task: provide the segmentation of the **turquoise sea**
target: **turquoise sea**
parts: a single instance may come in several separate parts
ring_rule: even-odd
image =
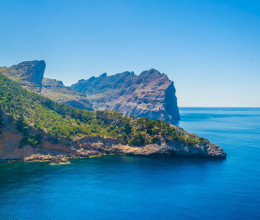
[[[181,118],[180,126],[189,131],[204,137],[221,146],[227,154],[226,160],[220,160],[181,158],[147,158],[120,156],[109,156],[98,158],[74,160],[68,165],[60,165],[52,166],[47,163],[0,163],[0,219],[149,219],[260,219],[260,108],[180,108]]]

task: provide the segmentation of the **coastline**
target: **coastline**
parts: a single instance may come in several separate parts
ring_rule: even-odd
[[[206,159],[215,160],[213,159],[221,160],[225,160],[226,158],[226,154],[221,156],[198,155],[193,155],[185,154],[187,155],[181,154],[177,154],[172,152],[170,153],[159,153],[143,154],[131,152],[127,152],[123,153],[122,152],[114,153],[109,153],[103,152],[95,153],[93,152],[92,154],[84,155],[67,155],[57,154],[55,155],[50,153],[46,154],[38,154],[38,153],[22,158],[16,158],[4,159],[0,158],[0,163],[13,163],[17,162],[34,163],[48,163],[51,165],[66,165],[71,163],[71,160],[78,159],[88,159],[106,156],[124,156],[137,157],[158,158],[187,158],[202,159]]]

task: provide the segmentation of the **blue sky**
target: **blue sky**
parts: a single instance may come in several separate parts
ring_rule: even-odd
[[[125,0],[118,1],[82,0],[0,0],[1,13],[0,18],[0,66],[8,66],[28,60],[44,59],[47,64],[45,76],[62,80],[67,86],[83,78],[87,79],[93,75],[97,76],[105,72],[112,74],[122,72],[126,70],[133,71],[138,74],[144,70],[154,68],[167,74],[175,83],[179,106],[217,106],[260,107],[260,1],[240,0],[156,0]]]

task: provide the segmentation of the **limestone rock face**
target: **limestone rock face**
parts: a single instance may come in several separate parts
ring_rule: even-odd
[[[26,61],[21,63],[17,65],[14,65],[10,67],[9,68],[5,67],[0,68],[0,73],[1,73],[6,76],[13,80],[17,81],[23,86],[31,91],[40,93],[41,91],[42,85],[42,81],[45,69],[46,66],[45,61],[41,60],[42,61],[38,61],[34,60],[36,61]]]
[[[128,116],[147,117],[154,120],[160,119],[174,123],[180,119],[179,111],[175,91],[174,83],[164,74],[154,69],[150,69],[149,71],[143,71],[140,75],[136,75],[132,72],[125,72],[110,76],[105,73],[97,77],[92,77],[87,80],[81,80],[71,86],[70,89],[86,94],[88,99],[92,103],[94,110],[102,110],[107,109],[119,111]]]

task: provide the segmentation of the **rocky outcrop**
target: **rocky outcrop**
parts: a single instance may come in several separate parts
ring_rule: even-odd
[[[87,80],[81,80],[77,83],[72,85],[70,89],[86,94],[88,99],[92,103],[94,110],[102,110],[107,109],[121,111],[124,115],[142,117],[147,117],[154,120],[160,119],[174,123],[180,119],[179,110],[177,104],[177,99],[175,93],[174,83],[168,79],[167,75],[151,68],[149,71],[143,71],[140,75],[136,75],[132,72],[125,72],[110,76],[105,73],[97,77],[92,77]]]
[[[42,88],[41,93],[42,95],[60,103],[66,104],[76,108],[78,108],[86,110],[93,110],[91,103],[88,101],[86,96],[80,92],[74,91],[65,86],[62,82],[54,79],[44,78],[42,82]]]
[[[127,155],[138,156],[159,157],[176,157],[180,156],[187,157],[195,157],[224,158],[227,156],[226,155],[220,147],[216,145],[210,143],[210,144],[206,146],[199,145],[189,145],[181,144],[176,142],[174,143],[164,143],[160,145],[158,144],[154,144],[146,145],[142,147],[135,147],[127,145],[119,145],[115,147],[117,150],[123,154]]]
[[[0,67],[0,73],[17,82],[25,88],[30,91],[39,93],[55,101],[72,106],[73,107],[82,109],[87,110],[93,110],[91,103],[87,99],[85,95],[79,92],[73,91],[67,87],[60,81],[53,79],[43,78],[46,65],[44,61],[38,61],[26,61],[21,63],[17,65],[14,65],[10,67]]]
[[[34,60],[36,61],[26,61],[21,63],[17,65],[14,65],[10,67],[9,68],[5,67],[0,68],[0,73],[8,77],[13,80],[17,81],[24,87],[34,92],[40,93],[41,91],[42,85],[42,81],[45,69],[46,66],[45,61],[41,60],[42,61],[38,61]]]

